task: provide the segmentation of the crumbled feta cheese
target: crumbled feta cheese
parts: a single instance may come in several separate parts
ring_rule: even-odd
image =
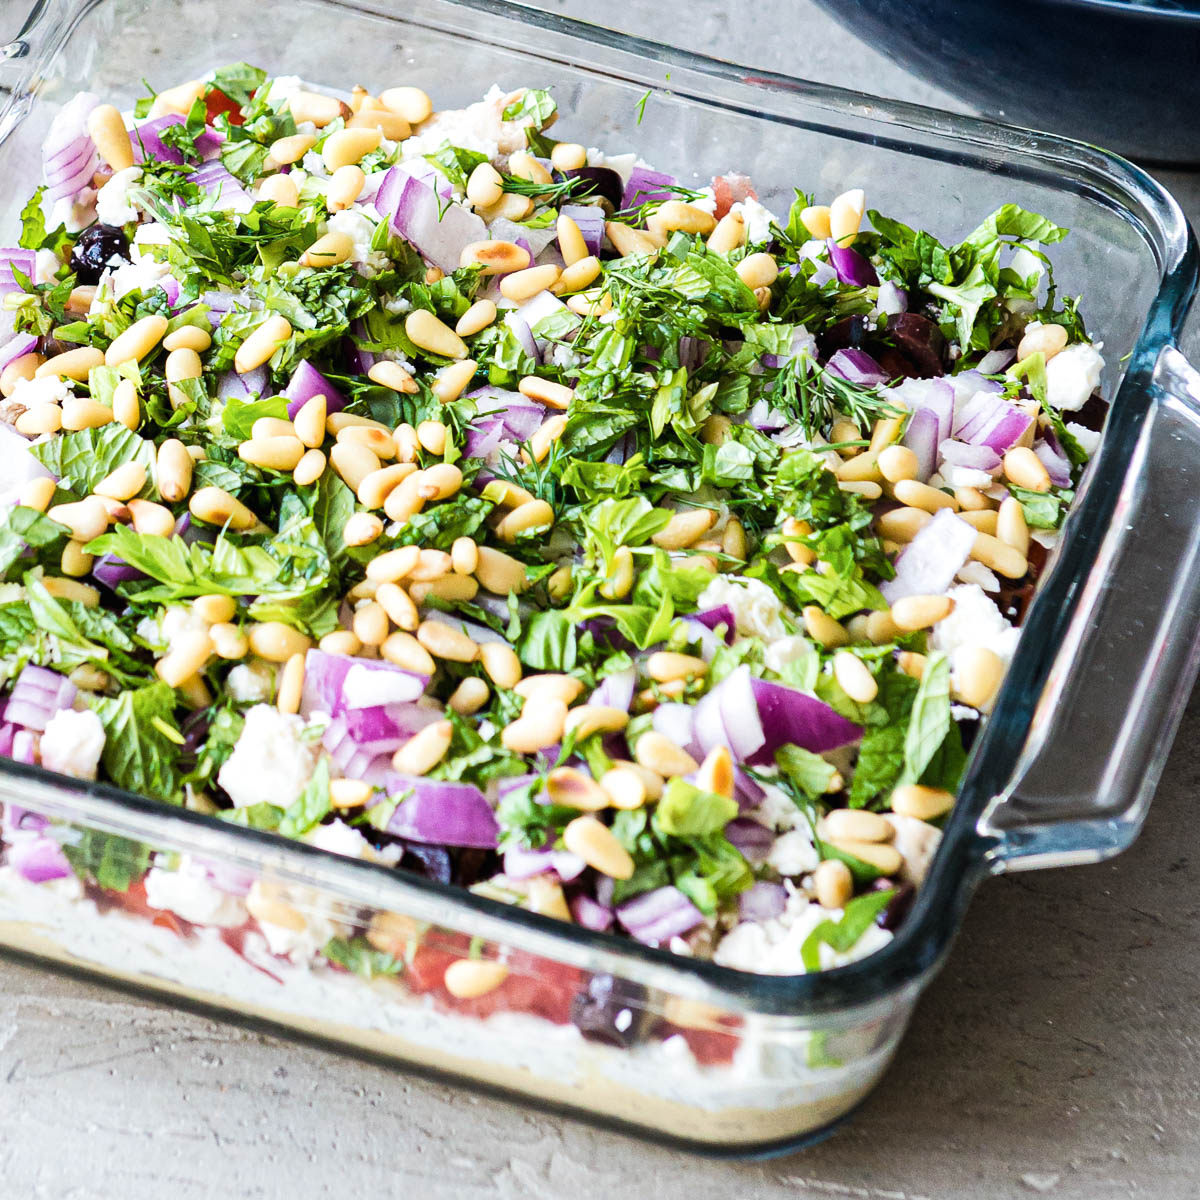
[[[371,250],[371,241],[375,231],[375,226],[363,213],[354,209],[349,209],[332,215],[327,222],[328,232],[346,234],[353,243],[350,260],[367,266],[371,271],[376,272],[386,269],[389,261],[385,253]]]
[[[766,647],[764,653],[764,666],[780,675],[787,675],[798,666],[811,669],[815,677],[819,657],[814,646],[804,635],[795,635],[774,640]]]
[[[115,172],[99,190],[96,197],[96,206],[97,218],[101,223],[112,226],[122,226],[139,220],[139,211],[130,200],[129,193],[142,179],[142,167],[132,166]]]
[[[1066,422],[1067,432],[1071,434],[1089,457],[1094,456],[1101,443],[1102,437],[1101,433],[1074,422]]]
[[[801,951],[807,938],[823,920],[840,920],[841,910],[823,908],[799,892],[793,891],[781,916],[762,922],[741,921],[717,945],[713,960],[720,965],[757,973],[780,975],[802,974],[806,972]],[[873,953],[891,940],[891,934],[872,924],[848,951],[839,953],[825,943],[820,946],[820,963],[822,970],[844,965]]]
[[[34,282],[39,284],[53,282],[57,271],[61,265],[57,256],[52,250],[42,249],[35,252],[35,261]]]
[[[501,154],[501,142],[505,141],[505,124],[501,117],[505,94],[497,85],[493,85],[483,99],[460,110],[446,110],[436,113],[424,123],[421,131],[405,140],[402,145],[403,157],[408,159],[436,152],[447,139],[453,145],[474,151],[494,160]]]
[[[320,746],[299,740],[306,722],[300,717],[282,713],[267,704],[258,704],[245,713],[245,725],[232,754],[219,771],[218,782],[230,796],[236,807],[247,807],[264,801],[286,808],[296,801],[316,767]]]
[[[784,791],[761,779],[757,780],[764,794],[764,798],[756,808],[745,814],[768,828],[779,831],[802,830],[810,830],[810,825],[804,813]]]
[[[734,203],[730,208],[730,213],[740,213],[745,223],[747,243],[765,243],[771,239],[770,224],[779,222],[776,216],[756,199],[748,197],[744,200]]]
[[[793,829],[783,834],[776,839],[767,855],[767,863],[781,875],[793,877],[809,874],[816,869],[820,861],[819,856],[808,834],[803,829]]]
[[[10,397],[11,402],[28,408],[40,403],[62,403],[73,395],[69,382],[59,377],[46,376],[41,378],[17,380]]]
[[[77,197],[63,196],[54,203],[47,223],[49,228],[54,228],[60,224],[64,224],[68,232],[78,232],[91,223],[95,218],[94,201],[97,193],[92,187],[84,187]]]
[[[999,580],[995,574],[981,563],[972,560],[965,563],[956,574],[956,578],[963,583],[975,584],[987,592],[995,593],[999,592],[1001,585]]]
[[[922,883],[941,839],[941,832],[936,826],[915,818],[886,812],[883,817],[895,830],[894,845],[903,858],[900,876],[903,881],[918,886]]]
[[[65,709],[57,712],[50,719],[40,739],[41,764],[46,768],[81,779],[96,780],[99,761],[105,745],[105,732],[99,717],[90,709],[79,711]]]
[[[955,464],[943,463],[939,475],[930,480],[930,486],[939,487],[943,485],[952,489],[966,487],[986,488],[994,482],[994,477],[990,472]]]
[[[159,262],[140,252],[136,242],[131,248],[132,261],[108,268],[102,277],[102,284],[107,283],[115,299],[119,299],[125,295],[136,290],[147,293],[152,289],[161,286],[161,282],[168,273],[167,264]]]
[[[362,833],[338,818],[328,824],[318,825],[306,835],[304,840],[311,844],[329,852],[354,858],[373,859],[375,855],[374,849]]]
[[[710,214],[715,213],[716,205],[715,189],[710,185],[698,190],[696,195],[689,202],[692,206]]]
[[[176,870],[167,870],[156,866],[149,871],[145,878],[146,900],[151,908],[169,911],[193,924],[232,927],[242,924],[246,918],[246,912],[238,898],[216,889],[210,881],[204,866],[193,859],[183,855]]]
[[[238,702],[265,702],[270,700],[274,692],[275,670],[272,664],[260,659],[252,659],[233,666],[226,679],[226,688],[230,696]]]
[[[1077,343],[1066,347],[1046,363],[1046,399],[1051,406],[1060,410],[1076,411],[1084,405],[1099,384],[1104,361],[1097,345],[1086,343]]]
[[[727,605],[733,613],[740,634],[758,636],[768,642],[787,637],[792,632],[782,620],[782,605],[773,591],[760,581],[733,576],[716,576],[706,587],[697,600],[697,609],[701,610]]]
[[[1019,630],[1006,621],[993,601],[976,584],[963,584],[951,588],[947,594],[956,602],[953,611],[934,626],[931,639],[933,648],[952,655],[955,650],[969,646],[986,646],[1007,662],[1011,661],[1019,636]]]
[[[269,98],[273,106],[277,109],[292,99],[297,93],[306,90],[305,84],[299,76],[293,75],[275,77],[270,81]]]
[[[1028,280],[1032,277],[1040,278],[1044,270],[1044,264],[1035,252],[1041,249],[1038,243],[1031,242],[1026,245],[1019,246],[1012,255],[1009,265],[1012,271],[1023,280]]]

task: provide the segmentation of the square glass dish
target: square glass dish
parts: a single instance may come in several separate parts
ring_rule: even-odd
[[[1012,201],[1072,228],[1055,264],[1065,291],[1082,296],[1109,365],[1103,388],[1113,403],[1104,438],[1037,597],[991,720],[975,744],[964,788],[910,916],[883,951],[846,967],[803,977],[752,976],[562,923],[447,886],[3,759],[0,792],[7,822],[38,826],[98,859],[96,873],[112,886],[27,882],[0,858],[0,945],[410,1065],[451,1075],[715,1154],[786,1151],[823,1134],[863,1098],[890,1062],[919,993],[945,955],[973,888],[988,872],[1095,860],[1124,848],[1136,835],[1200,659],[1200,379],[1174,347],[1197,281],[1196,247],[1179,208],[1152,179],[1122,160],[1079,144],[733,67],[507,4],[467,0],[413,0],[401,14],[346,0],[186,4],[150,0],[41,0],[0,52],[0,221],[11,230],[39,168],[41,143],[56,109],[82,87],[128,106],[145,76],[166,87],[238,58],[327,87],[421,85],[445,108],[472,102],[491,85],[551,87],[573,135],[614,151],[630,150],[697,187],[729,169],[750,174],[766,206],[785,212],[795,183],[828,195],[861,185],[874,205],[949,237]],[[314,942],[363,930],[407,965],[373,979],[327,966],[309,969],[272,953],[246,906]],[[151,853],[162,871],[198,861],[228,902],[187,922],[148,906],[142,878]],[[508,965],[504,985],[474,1000],[451,997],[441,984],[445,964],[470,952]],[[649,88],[648,120],[638,123],[638,100]]]

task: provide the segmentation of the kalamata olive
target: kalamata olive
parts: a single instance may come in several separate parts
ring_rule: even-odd
[[[448,884],[452,881],[453,869],[450,852],[444,847],[414,842],[403,841],[404,854],[400,861],[401,866],[427,878]]]
[[[494,852],[481,849],[461,849],[456,852],[453,859],[453,882],[459,886],[468,887],[482,879],[489,878],[500,871],[500,860]]]
[[[639,985],[605,974],[591,976],[585,991],[578,992],[573,998],[571,1008],[571,1020],[585,1038],[626,1049],[637,1042],[647,1017],[645,1006],[645,990]]]
[[[598,199],[611,206],[611,212],[621,209],[624,193],[624,183],[617,171],[607,167],[596,167],[584,166],[555,176],[560,179],[573,178],[587,179],[592,185],[591,189],[579,191],[571,202],[582,204],[594,203]]]
[[[1089,398],[1078,412],[1071,414],[1072,421],[1096,432],[1101,431],[1107,418],[1109,405],[1097,389]]]
[[[901,354],[914,364],[921,376],[926,377],[941,376],[944,372],[944,356],[946,348],[946,339],[936,324],[928,318],[916,313],[892,314],[888,319],[887,332]]]
[[[818,336],[818,346],[822,358],[826,359],[839,349],[854,348],[868,348],[866,344],[870,330],[865,317],[860,314],[854,314],[843,318],[836,322]]]
[[[897,882],[890,879],[883,878],[875,881],[871,890],[895,889],[895,894],[886,906],[876,914],[875,924],[886,930],[893,931],[901,924],[911,907],[916,891],[910,884]]]
[[[70,265],[80,284],[96,284],[113,257],[129,262],[129,246],[123,231],[118,227],[101,224],[95,224],[82,231],[76,241],[71,254]]]

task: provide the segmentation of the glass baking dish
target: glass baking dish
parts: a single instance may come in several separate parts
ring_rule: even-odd
[[[945,955],[972,890],[989,872],[1099,860],[1135,838],[1198,664],[1200,616],[1200,379],[1174,347],[1197,281],[1196,247],[1179,208],[1154,180],[1121,159],[1066,141],[742,69],[514,6],[477,0],[414,0],[399,13],[336,0],[170,4],[148,0],[42,0],[0,55],[1,220],[13,229],[54,110],[81,87],[128,104],[145,76],[165,87],[239,57],[325,86],[419,84],[444,108],[475,100],[490,84],[552,86],[571,134],[616,152],[630,147],[686,184],[732,169],[750,174],[767,206],[785,212],[795,183],[825,196],[863,185],[871,204],[952,237],[1011,200],[1073,229],[1056,258],[1061,285],[1084,298],[1109,363],[1104,388],[1114,402],[1104,439],[1038,597],[990,724],[976,742],[965,787],[911,915],[885,950],[847,967],[804,977],[756,977],[588,931],[408,875],[2,759],[0,793],[8,824],[43,825],[92,861],[112,887],[28,883],[0,864],[0,941],[6,948],[506,1092],[714,1154],[786,1151],[824,1134],[865,1096],[889,1064],[918,996]],[[328,965],[311,969],[271,953],[248,910],[293,930],[293,944],[361,934],[406,965],[371,979]],[[142,877],[151,856],[161,879],[199,870],[226,895],[218,909],[186,922],[148,905]],[[469,953],[508,964],[506,983],[485,997],[455,1001],[440,984],[445,963]],[[609,1031],[605,1040],[582,1034],[580,1025]]]

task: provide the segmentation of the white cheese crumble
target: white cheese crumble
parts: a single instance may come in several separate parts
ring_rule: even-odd
[[[768,645],[764,652],[764,666],[782,676],[786,676],[792,668],[800,664],[810,668],[816,667],[818,656],[815,647],[805,636],[797,634],[775,640]]]
[[[265,801],[285,809],[296,801],[316,767],[320,746],[299,740],[306,723],[301,717],[282,713],[269,705],[259,704],[249,709],[245,715],[245,725],[232,754],[219,770],[218,781],[239,809]]]
[[[1097,345],[1086,343],[1076,343],[1065,348],[1053,357],[1046,365],[1047,402],[1053,407],[1067,411],[1076,411],[1084,405],[1099,384],[1104,361]]]
[[[809,836],[801,829],[793,829],[783,834],[776,839],[767,856],[767,864],[775,869],[780,875],[794,877],[808,874],[816,870],[820,860],[819,856]]]
[[[787,637],[792,632],[782,620],[782,605],[773,591],[760,581],[732,576],[716,576],[706,587],[697,600],[697,610],[704,610],[726,604],[733,613],[739,634],[757,636],[769,642]]]
[[[237,664],[230,672],[226,679],[226,687],[229,694],[234,700],[241,702],[265,702],[270,700],[274,692],[275,670],[271,664],[260,658]]]
[[[130,201],[129,193],[142,179],[142,167],[132,166],[116,172],[99,190],[96,197],[96,210],[98,220],[105,225],[120,226],[139,220],[139,209]]]
[[[371,271],[376,272],[386,269],[389,261],[385,253],[371,250],[371,243],[376,227],[362,212],[355,209],[349,209],[332,215],[328,220],[327,227],[329,232],[344,234],[350,238],[353,244],[350,257],[350,261],[367,266]]]
[[[901,879],[916,886],[922,884],[941,839],[941,831],[935,826],[919,819],[887,812],[883,816],[895,830],[893,844],[904,858],[900,873]]]
[[[304,840],[311,844],[329,852],[354,858],[372,859],[376,857],[374,849],[363,834],[340,819],[336,819],[328,824],[318,825],[305,836]]]
[[[740,214],[745,222],[747,243],[763,243],[770,240],[770,224],[779,222],[777,217],[756,199],[748,197],[732,204],[729,211]]]
[[[80,711],[65,709],[57,712],[50,719],[40,741],[41,764],[46,768],[84,780],[95,780],[101,755],[106,741],[103,725],[96,713],[89,709]]]
[[[976,584],[961,584],[950,589],[947,595],[954,600],[954,609],[949,615],[933,627],[931,643],[934,648],[950,655],[953,670],[955,652],[961,648],[982,646],[991,650],[1006,663],[1010,662],[1019,638],[1019,630],[1007,622],[994,602]]]
[[[1074,437],[1081,447],[1089,457],[1094,456],[1101,443],[1102,437],[1101,433],[1074,422],[1067,422],[1066,427],[1067,431]]]
[[[61,265],[57,256],[52,250],[46,249],[36,250],[35,260],[34,282],[39,284],[53,282],[57,271]]]
[[[62,403],[73,395],[69,382],[59,377],[46,376],[27,380],[23,379],[17,380],[9,399],[13,404],[19,404],[28,408],[41,403]]]
[[[145,878],[146,899],[149,906],[156,909],[169,911],[194,924],[232,927],[242,924],[246,919],[246,912],[238,898],[221,891],[212,885],[202,864],[186,856],[182,856],[177,870],[167,870],[156,866],[149,871]]]

